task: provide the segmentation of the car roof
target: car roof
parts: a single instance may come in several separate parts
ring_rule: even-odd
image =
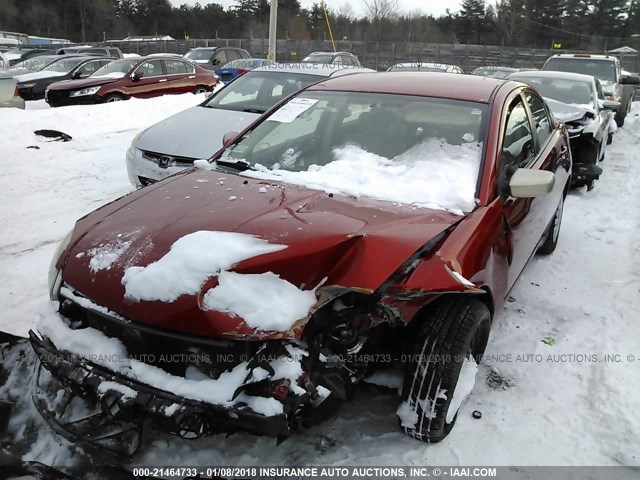
[[[583,74],[549,70],[542,71],[538,70],[533,71],[525,71],[515,72],[508,78],[517,77],[544,78],[587,82],[590,83],[594,80],[594,76]]]
[[[245,50],[239,47],[223,46],[214,46],[212,47],[196,47],[189,49],[192,50],[211,50],[211,51],[224,48],[224,49],[228,49]]]
[[[180,56],[176,56],[175,54],[168,54],[150,54],[145,56],[137,57],[129,57],[117,60],[128,60],[126,59],[139,61],[150,60],[161,60],[165,59],[170,60],[180,60],[184,61],[189,62],[189,59],[186,59]]]
[[[316,83],[308,90],[330,90],[411,95],[456,99],[466,101],[488,103],[494,91],[508,81],[501,79],[468,75],[452,75],[448,73],[432,72],[382,72],[376,73],[341,76]]]
[[[337,54],[344,55],[350,55],[354,56],[352,53],[344,51],[335,51],[337,52],[329,51],[315,51],[306,56],[317,55],[339,55]]]
[[[614,61],[618,61],[618,58],[613,56],[600,54],[583,54],[577,53],[579,54],[556,54],[552,56],[547,59],[548,60],[555,58],[566,58],[585,59],[608,60]]]
[[[491,65],[487,66],[483,66],[477,67],[472,71],[481,70],[500,70],[511,71],[515,72],[519,70],[521,70],[520,69],[513,67],[502,66],[494,65]]]
[[[349,73],[374,73],[374,70],[355,66],[349,66],[322,64],[306,63],[273,63],[273,64],[262,66],[251,71],[253,72],[270,71],[286,73],[295,73],[313,75],[328,77],[345,75]]]

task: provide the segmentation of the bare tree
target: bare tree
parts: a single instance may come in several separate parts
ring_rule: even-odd
[[[374,27],[376,40],[377,42],[379,39],[383,24],[397,16],[398,10],[398,0],[363,0],[367,12],[367,16],[371,21]]]

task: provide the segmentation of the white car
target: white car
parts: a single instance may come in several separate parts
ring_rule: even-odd
[[[623,103],[623,85],[636,85],[640,83],[640,79],[636,76],[623,74],[619,58],[609,55],[581,54],[557,54],[548,58],[541,70],[548,71],[558,71],[576,73],[595,76],[601,82],[604,93],[606,99]],[[618,126],[623,126],[627,111],[625,108],[620,108],[614,116]]]
[[[249,71],[218,91],[201,104],[178,113],[140,132],[134,139],[126,155],[126,162],[129,179],[134,186],[139,187],[148,185],[194,165],[195,160],[209,158],[223,146],[223,136],[229,132],[241,132],[258,117],[282,99],[308,85],[329,77],[375,71],[356,67],[341,67],[300,63],[283,65],[274,64]]]
[[[593,188],[594,182],[603,171],[596,164],[604,158],[606,144],[611,143],[615,130],[614,111],[620,107],[620,102],[605,99],[605,95],[598,79],[594,76],[554,71],[523,71],[512,74],[506,78],[525,83],[534,88],[544,99],[557,121],[565,123],[569,136],[573,162],[572,185],[577,187],[586,185],[589,190]]]
[[[10,63],[8,58],[4,54],[0,52],[0,71],[5,71],[9,69],[10,69]]]
[[[25,101],[20,97],[18,93],[16,80],[12,78],[0,78],[0,108],[9,108],[13,107],[23,109],[25,108]]]

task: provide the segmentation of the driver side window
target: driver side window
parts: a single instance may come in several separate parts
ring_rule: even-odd
[[[137,72],[142,72],[144,77],[150,77],[159,76],[163,75],[161,61],[159,60],[153,60],[155,61],[144,62],[137,70]]]
[[[520,96],[518,96],[509,107],[507,121],[503,139],[501,168],[511,167],[513,170],[527,166],[533,159],[535,155],[533,136],[527,112]]]

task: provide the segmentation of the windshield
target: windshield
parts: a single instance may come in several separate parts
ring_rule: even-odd
[[[82,62],[88,59],[85,57],[76,57],[72,58],[64,58],[58,61],[56,61],[44,67],[41,71],[48,71],[68,73],[74,68]]]
[[[477,103],[412,96],[371,93],[307,91],[291,99],[239,141],[224,152],[219,161],[249,166],[255,170],[244,174],[261,178],[272,179],[355,196],[361,196],[459,212],[472,210],[475,205],[474,199],[480,164],[488,106]]]
[[[534,77],[511,75],[508,79],[520,81],[529,85],[538,91],[543,97],[569,104],[586,105],[593,106],[594,101],[592,87],[591,83],[580,81],[561,79],[555,79],[540,77]]]
[[[549,60],[544,67],[544,70],[551,70],[578,73],[594,76],[602,81],[617,82],[615,62],[608,60],[601,60],[583,57],[584,58],[553,58]]]
[[[60,59],[60,56],[56,55],[39,56],[33,57],[23,61],[17,63],[12,67],[15,69],[26,69],[36,71],[53,62]]]
[[[225,87],[204,104],[205,107],[256,113],[262,113],[286,96],[326,77],[299,73],[260,71],[255,70],[245,74]]]
[[[328,64],[333,63],[334,55],[330,54],[313,54],[306,57],[301,61],[304,63],[311,63]]]
[[[114,61],[106,65],[99,69],[90,76],[92,77],[99,77],[104,76],[117,78],[121,78],[125,76],[138,62],[138,60],[134,58],[135,59],[122,59]]]
[[[189,59],[198,61],[199,60],[210,60],[214,52],[214,50],[191,50],[185,54],[184,57]]]

